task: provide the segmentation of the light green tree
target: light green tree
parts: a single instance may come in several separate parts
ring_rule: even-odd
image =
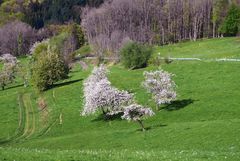
[[[36,45],[35,49],[33,52],[33,56],[31,62],[31,81],[34,87],[39,91],[43,91],[48,89],[52,87],[54,83],[62,79],[67,78],[68,73],[69,71],[66,65],[65,65],[63,57],[56,45],[50,45],[48,41],[46,43],[46,41],[42,43],[39,43],[39,45]]]

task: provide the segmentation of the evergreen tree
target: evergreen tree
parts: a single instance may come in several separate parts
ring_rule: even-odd
[[[219,36],[219,28],[223,23],[227,13],[227,11],[229,7],[229,1],[227,0],[213,0],[213,8],[212,15],[213,31],[213,37],[215,37]]]
[[[37,29],[39,29],[43,27],[44,25],[44,19],[43,14],[42,5],[38,0],[34,1],[30,0],[30,2],[29,4],[24,10],[25,17],[25,21],[33,27]]]
[[[69,20],[73,20],[75,18],[74,14],[76,14],[73,9],[74,6],[85,6],[86,4],[86,0],[46,0],[42,3],[44,10],[44,19],[45,21],[49,21],[53,22],[62,23]],[[80,15],[79,16],[80,18]]]
[[[233,4],[230,8],[226,18],[223,24],[220,29],[221,33],[222,33],[226,36],[236,36],[236,35],[240,30],[240,7]]]

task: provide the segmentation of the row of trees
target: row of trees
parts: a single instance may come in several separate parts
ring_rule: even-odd
[[[84,107],[81,115],[87,115],[95,113],[99,110],[101,110],[105,116],[112,116],[117,114],[121,114],[121,118],[131,121],[137,121],[140,125],[143,131],[145,130],[143,123],[143,118],[155,115],[152,109],[136,104],[134,100],[134,95],[129,93],[126,91],[121,91],[112,86],[107,77],[107,70],[105,66],[101,65],[94,69],[91,74],[84,82]],[[169,103],[176,98],[175,85],[171,78],[173,74],[161,70],[153,72],[144,72],[145,80],[142,85],[152,94],[155,101],[158,106]]]
[[[102,48],[108,51],[114,52],[126,38],[139,42],[151,44],[164,44],[186,40],[194,40],[205,37],[219,37],[223,35],[230,36],[236,35],[240,31],[239,26],[239,2],[226,0],[112,0],[112,3],[106,3],[99,8],[91,9],[86,8],[83,17],[82,25],[86,33],[86,35],[90,43],[95,47]],[[234,29],[224,26],[231,26],[234,24]]]

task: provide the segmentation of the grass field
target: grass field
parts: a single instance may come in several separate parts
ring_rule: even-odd
[[[157,111],[151,97],[144,89],[141,85],[143,78],[143,72],[146,70],[155,70],[159,67],[153,66],[144,69],[134,70],[127,70],[118,65],[109,67],[111,72],[109,78],[113,85],[121,89],[127,90],[135,93],[136,101],[141,104],[152,107],[157,114],[143,123],[150,129],[145,132],[140,132],[138,124],[118,119],[106,121],[103,120],[101,115],[97,114],[93,116],[85,117],[80,116],[80,112],[82,107],[82,83],[91,70],[84,71],[77,65],[71,73],[69,79],[59,83],[53,88],[40,95],[35,93],[31,88],[26,88],[22,87],[20,82],[13,85],[4,91],[0,91],[0,111],[1,115],[0,120],[0,160],[33,161],[49,160],[54,161],[93,160],[178,160],[201,161],[205,160],[214,161],[220,161],[225,160],[236,161],[240,160],[240,98],[239,73],[240,63],[236,62],[227,62],[175,61],[170,64],[161,64],[163,69],[175,74],[174,79],[177,85],[178,99],[169,106],[165,106],[163,110]],[[238,57],[240,50],[235,43],[239,39],[235,38],[227,38],[225,39],[216,39],[197,42],[191,42],[180,44],[181,49],[174,49],[177,57],[193,56],[193,52],[201,51],[202,57],[206,58],[221,57]],[[44,98],[48,104],[47,109],[43,111],[39,109],[36,103],[39,97]],[[228,45],[230,56],[225,52],[221,52],[223,41]],[[210,53],[208,48],[197,48],[200,42],[204,46],[212,43],[213,49]],[[164,53],[169,48],[178,48],[176,44],[172,46],[157,48]]]
[[[190,42],[180,43],[158,47],[156,47],[156,52],[161,54],[161,56],[166,57],[187,58],[200,58],[207,59],[212,58],[210,59],[221,58],[240,58],[240,38],[222,38],[218,39],[207,39],[199,40],[196,42]]]

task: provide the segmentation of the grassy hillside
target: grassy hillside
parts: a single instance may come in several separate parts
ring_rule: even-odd
[[[155,110],[155,106],[150,95],[146,93],[141,84],[143,80],[143,72],[146,70],[154,70],[158,68],[153,66],[143,69],[131,71],[125,69],[118,65],[110,67],[110,73],[109,78],[113,85],[120,89],[124,89],[135,93],[137,102],[152,107],[157,115],[143,122],[149,130],[145,132],[140,132],[138,124],[118,119],[108,121],[104,121],[100,114],[88,117],[83,117],[79,115],[82,108],[82,83],[91,70],[82,71],[78,64],[71,73],[69,79],[59,83],[52,89],[41,95],[37,94],[30,88],[24,89],[19,82],[15,84],[5,91],[0,91],[0,127],[5,130],[0,130],[0,160],[59,160],[63,161],[76,160],[183,160],[208,160],[212,161],[233,160],[240,160],[240,143],[239,139],[240,127],[240,111],[239,107],[240,101],[240,91],[238,70],[240,67],[240,63],[234,62],[203,62],[193,61],[183,62],[175,61],[170,64],[163,64],[162,68],[176,75],[174,79],[177,85],[178,99],[172,104],[159,111]],[[48,106],[47,114],[39,109],[36,102],[39,97],[45,98],[47,102]],[[227,43],[233,43],[237,39],[227,38],[219,40],[208,40],[200,42],[206,45],[210,41],[215,42],[216,46],[220,46],[223,40]],[[199,42],[192,43],[180,44],[184,49],[195,47]],[[202,53],[208,53],[208,48],[202,48]],[[174,45],[162,48],[175,48],[176,45]],[[217,56],[217,52],[222,50],[211,51]],[[229,50],[232,50],[233,45],[229,45]],[[159,48],[164,54],[164,49]],[[201,50],[196,47],[195,50]],[[184,54],[180,52],[179,56]]]
[[[233,37],[235,38],[231,38],[211,39],[207,39],[199,40],[196,42],[190,42],[180,43],[158,47],[156,47],[156,53],[160,53],[162,57],[163,56],[166,57],[187,58],[240,58],[240,37],[237,38]]]

